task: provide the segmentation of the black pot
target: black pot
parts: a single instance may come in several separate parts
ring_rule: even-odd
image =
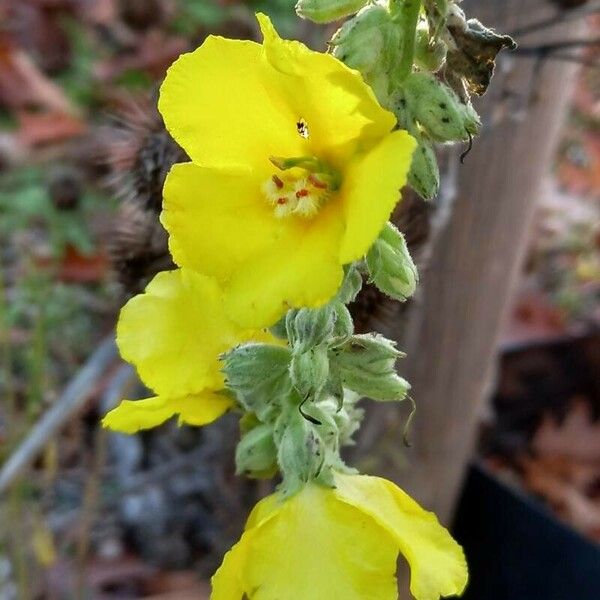
[[[600,545],[586,539],[567,525],[562,523],[540,502],[509,487],[480,465],[475,464],[470,467],[458,507],[453,530],[455,537],[464,546],[470,570],[470,582],[463,599],[468,600],[600,600]]]

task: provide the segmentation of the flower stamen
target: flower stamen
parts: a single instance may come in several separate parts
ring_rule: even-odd
[[[282,174],[273,174],[263,187],[263,191],[269,203],[275,207],[275,215],[279,218],[289,216],[293,214],[306,218],[315,216],[323,204],[327,201],[331,194],[339,188],[340,181],[338,174],[322,161],[314,157],[307,156],[294,158],[271,157],[269,161],[280,170]]]

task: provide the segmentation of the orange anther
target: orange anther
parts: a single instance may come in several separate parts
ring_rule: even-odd
[[[318,179],[317,178],[314,174],[310,174],[308,178],[308,181],[315,187],[321,189],[326,189],[328,185]]]

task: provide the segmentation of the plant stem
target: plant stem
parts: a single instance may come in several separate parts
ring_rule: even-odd
[[[393,18],[402,30],[401,53],[398,69],[396,75],[397,82],[401,82],[411,73],[414,60],[416,33],[416,29],[422,4],[422,0],[390,0],[390,12]]]

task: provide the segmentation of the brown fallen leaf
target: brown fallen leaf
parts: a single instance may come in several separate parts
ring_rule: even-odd
[[[27,54],[6,37],[0,34],[0,105],[10,109],[45,108],[55,112],[75,115],[77,111],[61,89],[42,73]]]
[[[17,116],[20,127],[17,135],[18,141],[28,147],[45,145],[65,141],[81,135],[86,131],[86,124],[80,119],[74,116],[61,112],[52,111],[40,113],[23,111],[18,111]]]

